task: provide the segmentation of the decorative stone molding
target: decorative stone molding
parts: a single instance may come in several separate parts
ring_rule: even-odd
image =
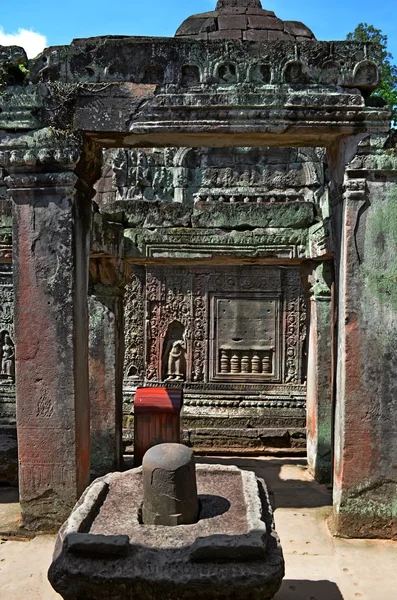
[[[309,242],[309,246],[308,257],[313,258],[332,256],[332,249],[330,231],[330,222],[328,218],[310,227],[308,236]]]
[[[257,229],[250,231],[234,231],[181,229],[160,229],[139,231],[132,229],[125,229],[125,257],[127,261],[132,263],[149,262],[149,259],[160,259],[166,255],[170,258],[198,258],[207,259],[217,255],[242,257],[295,259],[305,257],[308,240],[308,229]]]
[[[48,128],[44,128],[33,132],[18,134],[7,133],[0,136],[0,165],[4,170],[5,175],[4,180],[14,196],[19,189],[39,189],[41,194],[51,193],[51,189],[63,190],[63,194],[76,186],[81,186],[90,198],[94,193],[90,186],[100,174],[100,151],[90,141],[84,141],[79,134]]]
[[[346,173],[350,178],[356,176],[355,172],[360,171],[366,171],[361,175],[367,178],[368,172],[375,171],[380,171],[386,173],[393,171],[397,171],[397,136],[394,129],[388,134],[374,134],[367,137],[358,145],[357,152],[355,156],[347,166]],[[351,171],[354,174],[350,175]]]
[[[349,201],[365,201],[367,185],[366,179],[362,178],[357,178],[347,179],[348,175],[347,175],[344,186],[345,188],[344,194],[344,198]]]
[[[5,134],[0,139],[0,165],[8,171],[29,173],[42,170],[46,172],[68,170],[75,167],[80,157],[81,149],[81,139],[79,135],[46,128],[26,134]]]
[[[197,84],[219,83],[229,85],[237,83],[257,83],[267,85],[268,81],[258,81],[253,65],[271,66],[271,84],[290,84],[307,83],[309,89],[312,84],[322,84],[358,88],[362,85],[376,87],[379,80],[380,51],[375,45],[344,41],[336,42],[318,42],[313,40],[309,43],[277,40],[272,42],[252,41],[248,46],[228,39],[208,45],[199,40],[178,38],[146,38],[128,37],[122,38],[98,37],[73,41],[70,47],[47,48],[38,58],[29,61],[30,79],[34,84],[49,79],[65,83],[94,84],[127,81],[137,84],[178,85],[182,83],[184,66],[195,66],[200,74]],[[220,67],[229,64],[228,78]],[[300,69],[289,70],[285,67],[292,64]]]

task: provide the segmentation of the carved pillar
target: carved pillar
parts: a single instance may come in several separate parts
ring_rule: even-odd
[[[335,425],[334,513],[336,534],[358,537],[397,537],[397,441],[397,296],[396,273],[397,237],[396,233],[397,211],[397,139],[384,149],[385,138],[373,135],[361,143],[355,156],[351,155],[346,162],[351,161],[346,170],[343,195],[335,195],[335,227],[340,227],[340,248],[338,264],[338,342]]]
[[[310,323],[308,339],[307,374],[307,457],[309,469],[316,480],[323,483],[331,482],[332,463],[333,413],[332,399],[333,393],[333,335],[332,286],[332,265],[328,262],[314,264],[312,272],[309,276],[310,295],[309,302],[309,317]]]
[[[121,468],[122,460],[122,413],[124,336],[123,299],[124,293],[122,271],[114,267],[116,260],[91,260],[91,277],[94,282],[90,287],[89,294],[90,329],[89,334],[89,380],[91,415],[91,472],[93,476],[99,476]],[[104,277],[104,273],[113,272],[114,276],[110,279]],[[103,283],[98,283],[98,274],[101,273]]]
[[[89,245],[92,189],[75,171],[81,150],[79,140],[63,132],[57,133],[50,130],[41,130],[30,134],[3,136],[0,143],[0,163],[8,173],[6,180],[13,203],[14,311],[16,358],[16,380],[20,499],[24,526],[33,529],[56,529],[64,520],[88,483],[90,460],[88,378],[88,326],[87,303]]]

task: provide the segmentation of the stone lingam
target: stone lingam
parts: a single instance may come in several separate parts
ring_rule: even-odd
[[[123,473],[112,473],[96,480],[84,493],[58,535],[53,561],[48,577],[55,590],[66,600],[133,600],[247,599],[269,600],[279,589],[284,573],[284,561],[279,541],[274,529],[273,518],[265,483],[251,472],[232,466],[195,464],[192,450],[180,444],[159,444],[145,454],[142,466]]]

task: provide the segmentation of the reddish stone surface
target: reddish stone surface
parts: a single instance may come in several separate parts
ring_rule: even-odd
[[[49,193],[36,197],[35,190],[13,190],[14,209],[15,303],[15,318],[17,413],[20,475],[20,498],[25,527],[39,529],[54,529],[62,522],[88,483],[90,462],[87,350],[88,319],[85,297],[87,284],[89,215],[90,205],[70,188],[68,196],[55,188]]]
[[[319,265],[313,272],[312,281],[312,295],[309,302],[310,322],[308,345],[307,385],[307,458],[310,471],[317,481],[328,484],[332,480],[333,404],[333,336],[332,325],[333,315],[331,299],[331,282],[323,282],[319,290],[317,282],[322,275],[323,265]],[[331,269],[327,266],[327,273],[331,278]]]
[[[345,176],[343,208],[335,212],[335,221],[339,220],[342,233],[341,248],[339,256],[338,357],[336,390],[334,501],[335,533],[345,536],[397,538],[397,513],[395,501],[397,490],[397,478],[394,458],[396,454],[396,367],[395,292],[388,271],[395,258],[395,251],[394,214],[397,191],[394,183],[385,185],[379,176],[373,183],[367,172],[372,160],[366,156],[365,171],[357,174],[357,166]]]
[[[123,300],[120,289],[115,286],[96,285],[90,290],[91,294],[89,299],[90,315],[89,360],[89,387],[91,416],[90,420],[91,442],[91,472],[93,476],[99,476],[111,471],[120,470],[122,458],[122,396],[124,335],[123,328]]]

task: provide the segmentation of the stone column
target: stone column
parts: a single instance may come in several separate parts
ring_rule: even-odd
[[[307,396],[307,457],[309,469],[316,480],[323,483],[329,483],[332,477],[333,409],[332,401],[333,397],[333,333],[332,288],[332,266],[330,262],[315,264],[309,279],[310,290],[309,307],[309,317],[310,323],[308,339]]]
[[[8,135],[1,138],[0,163],[8,173],[6,179],[13,204],[13,239],[15,311],[16,380],[20,499],[24,526],[31,529],[49,530],[57,528],[62,523],[89,482],[90,456],[88,378],[88,325],[87,302],[89,246],[92,189],[75,171],[80,155],[80,140],[63,132],[56,133],[51,130],[41,130],[27,135]]]
[[[338,263],[338,329],[335,428],[334,514],[336,533],[344,536],[397,538],[397,280],[397,229],[397,140],[387,140],[382,136],[371,136],[362,142],[355,157],[350,156],[345,174],[344,193],[335,195],[334,216],[335,231],[340,233]]]
[[[90,287],[89,296],[90,327],[89,336],[89,376],[91,419],[91,475],[96,477],[121,468],[122,454],[122,403],[123,381],[124,333],[123,314],[123,289],[114,285],[97,284]]]

